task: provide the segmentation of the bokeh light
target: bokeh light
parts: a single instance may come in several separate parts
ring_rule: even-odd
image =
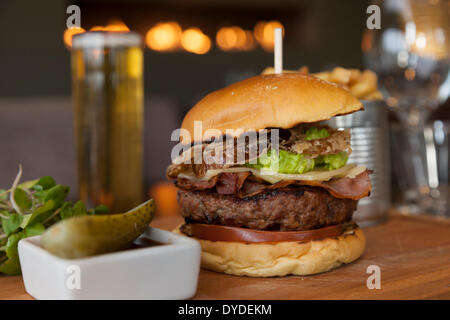
[[[256,39],[262,48],[267,51],[273,52],[274,42],[274,30],[277,28],[283,28],[283,37],[284,35],[284,28],[280,21],[271,21],[267,22],[265,21],[261,21],[256,24],[254,28],[254,35]]]
[[[72,28],[67,28],[64,32],[63,37],[64,43],[67,48],[71,48],[72,46],[72,37],[77,34],[86,32],[84,31],[86,30],[80,27],[70,27]]]
[[[105,31],[116,32],[126,32],[130,31],[130,30],[127,25],[123,22],[119,20],[112,20],[110,23],[105,26]]]
[[[182,30],[179,24],[175,22],[166,22],[164,23],[160,23],[151,28],[146,34],[145,39],[146,45],[151,49],[158,51],[171,51],[176,50],[179,46],[182,33]]]
[[[246,37],[246,41],[244,45],[243,45],[241,49],[245,51],[249,51],[255,49],[257,45],[257,43],[253,35],[253,32],[249,30],[245,30]]]
[[[106,27],[102,26],[95,26],[91,28],[90,27],[89,31],[106,31]]]
[[[157,205],[156,210],[156,214],[163,216],[175,215],[179,215],[179,210],[177,200],[177,189],[172,182],[161,181],[151,186],[149,193],[149,197],[154,199]]]
[[[191,52],[197,54],[204,54],[208,52],[211,48],[211,42],[210,38],[206,35],[198,28],[189,28],[183,32],[181,39],[181,45],[186,51]]]
[[[217,32],[216,39],[216,43],[219,48],[224,51],[239,50],[243,50],[247,51],[255,48],[255,42],[251,31],[246,31],[239,27],[235,26],[233,27],[223,27]]]

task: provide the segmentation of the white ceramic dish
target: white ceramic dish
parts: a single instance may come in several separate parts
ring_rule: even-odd
[[[71,260],[57,257],[49,253],[40,246],[40,236],[23,239],[19,243],[19,254],[25,288],[28,293],[37,299],[186,299],[192,297],[196,292],[200,263],[201,248],[197,241],[160,229],[149,227],[142,236],[157,241],[168,244],[121,251],[87,258]]]

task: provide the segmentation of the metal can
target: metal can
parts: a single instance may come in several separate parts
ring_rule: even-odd
[[[354,215],[354,219],[361,227],[370,226],[382,222],[386,220],[391,203],[390,165],[389,146],[389,135],[388,112],[386,104],[382,101],[363,101],[364,109],[366,110],[343,116],[339,116],[327,121],[329,125],[339,129],[349,129],[351,134],[351,141],[352,153],[349,159],[349,163],[356,163],[360,165],[364,165],[369,169],[373,171],[371,175],[372,191],[370,196],[359,201],[358,208]]]

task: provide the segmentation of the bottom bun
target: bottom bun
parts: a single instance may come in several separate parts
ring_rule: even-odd
[[[309,275],[328,271],[339,266],[344,263],[350,263],[361,256],[365,248],[365,238],[361,228],[355,228],[353,232],[344,234],[334,238],[328,238],[305,243],[291,242],[265,243],[251,243],[212,241],[194,238],[201,243],[202,251],[202,267],[210,270],[239,276],[260,277],[267,277],[293,275]],[[174,233],[185,235],[177,228]]]

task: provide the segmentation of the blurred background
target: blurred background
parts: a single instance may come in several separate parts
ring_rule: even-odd
[[[113,0],[49,1],[0,0],[0,169],[0,186],[10,186],[21,162],[24,168],[24,180],[50,174],[59,182],[72,187],[72,198],[78,197],[71,94],[70,35],[66,30],[67,6],[75,4],[81,8],[81,27],[85,30],[101,30],[105,28],[136,31],[143,37],[144,47],[144,186],[146,194],[160,194],[173,202],[173,190],[166,182],[165,170],[170,161],[170,152],[174,144],[170,139],[171,132],[179,127],[184,114],[203,96],[230,83],[256,75],[268,66],[273,66],[273,29],[281,26],[285,29],[284,48],[284,68],[295,70],[307,65],[310,71],[315,72],[332,69],[336,66],[361,69],[370,68],[383,75],[387,74],[382,66],[371,64],[381,53],[374,50],[377,38],[369,33],[366,26],[367,8],[372,2],[347,0],[335,1],[318,0],[314,1],[290,0],[267,1],[227,0],[160,0]],[[423,118],[426,123],[436,120],[445,120],[450,117],[448,95],[442,88],[432,99],[437,102]],[[377,2],[384,10],[381,23],[383,29],[398,23],[396,16],[388,13],[400,8]],[[421,4],[445,9],[446,18],[450,11],[448,1],[432,0]],[[389,122],[394,123],[402,120],[398,112],[389,111]],[[440,67],[440,86],[445,82],[448,72]],[[394,198],[400,188],[396,183],[397,179],[391,179]],[[438,26],[448,32],[448,18]],[[449,42],[448,33],[443,33],[447,48]],[[398,39],[390,37],[390,43],[398,43]],[[448,50],[442,60],[448,62]],[[391,108],[399,106],[391,99]]]

